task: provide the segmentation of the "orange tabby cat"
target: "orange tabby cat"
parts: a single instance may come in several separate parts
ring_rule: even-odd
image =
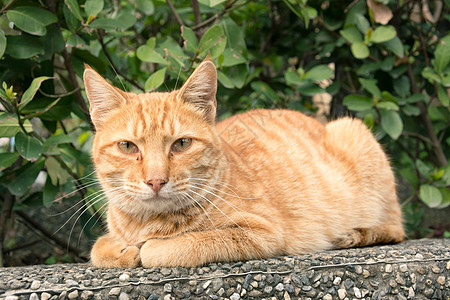
[[[324,125],[298,112],[285,110],[255,110],[229,118],[215,125],[217,77],[215,66],[210,60],[204,60],[179,91],[167,93],[126,93],[112,86],[90,67],[85,68],[84,78],[92,119],[97,130],[93,147],[93,158],[102,187],[109,201],[107,234],[99,238],[92,249],[91,258],[94,265],[100,267],[196,266],[210,262],[246,260],[283,255],[296,255],[325,249],[363,246],[378,243],[401,242],[404,236],[401,213],[396,194],[394,177],[385,154],[369,130],[359,120],[344,118]]]

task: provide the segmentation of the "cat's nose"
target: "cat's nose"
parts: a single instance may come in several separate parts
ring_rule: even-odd
[[[158,194],[161,189],[168,181],[168,179],[151,179],[145,182],[145,183],[151,187],[156,194]]]

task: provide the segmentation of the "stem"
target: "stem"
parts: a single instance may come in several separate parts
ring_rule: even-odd
[[[417,103],[420,111],[420,115],[424,122],[428,135],[430,139],[430,143],[434,154],[440,167],[446,166],[448,163],[447,159],[444,153],[440,143],[435,132],[430,118],[429,117],[426,105],[423,101],[420,101]],[[418,94],[420,93],[420,90],[415,79],[411,64],[408,64],[408,73],[413,93]]]
[[[55,242],[56,244],[64,249],[66,249],[78,257],[80,257],[81,250],[77,248],[73,247],[67,242],[59,238],[53,234],[39,223],[32,218],[28,216],[25,212],[19,210],[19,211],[16,212],[20,217],[32,226],[39,231],[47,238]]]
[[[12,214],[12,210],[14,203],[14,198],[11,194],[7,193],[4,197],[0,216],[0,267],[4,267],[3,254],[3,246],[4,240],[8,226],[8,224],[11,219]]]
[[[168,0],[166,1],[176,20],[180,26],[184,26],[184,24],[181,18],[177,12],[172,2],[170,1],[172,0]]]
[[[77,80],[72,63],[70,55],[68,53],[66,48],[65,47],[62,51],[62,55],[64,59],[64,64],[68,72],[69,78],[75,92],[77,102],[81,109],[91,129],[91,131],[95,132],[95,128],[92,122],[87,105],[81,93],[81,90],[78,84]]]
[[[192,0],[191,2],[192,4],[194,16],[194,22],[196,26],[200,23],[201,23],[201,15],[198,0]]]
[[[103,35],[99,30],[98,33],[98,39],[102,47],[102,49],[109,61],[114,71],[128,82],[130,83],[137,88],[142,91],[145,91],[143,87],[142,87],[133,80],[129,78],[122,72],[120,70],[115,64],[111,56],[110,55],[105,43],[104,44]]]

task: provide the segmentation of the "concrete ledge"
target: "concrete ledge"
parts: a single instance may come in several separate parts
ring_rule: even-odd
[[[390,245],[343,250],[328,251],[294,257],[287,257],[232,263],[214,263],[199,268],[103,269],[95,268],[88,264],[41,266],[32,266],[0,269],[0,299],[122,299],[181,299],[185,298],[204,299],[252,299],[256,298],[279,299],[450,299],[450,239],[424,239],[408,241],[397,245]]]

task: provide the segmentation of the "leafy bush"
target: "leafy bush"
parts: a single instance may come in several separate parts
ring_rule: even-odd
[[[218,94],[219,118],[254,108],[286,108],[299,110],[309,114],[333,118],[350,114],[362,119],[375,133],[390,154],[400,182],[410,186],[404,205],[407,228],[411,236],[421,229],[422,207],[443,208],[450,204],[449,128],[450,120],[449,105],[450,69],[449,1],[435,1],[434,6],[424,1],[367,0],[345,1],[285,0],[281,1],[207,0],[177,1],[161,0],[111,1],[96,0],[34,1],[3,0],[0,18],[0,118],[0,196],[2,207],[0,221],[0,241],[4,240],[12,211],[23,214],[22,208],[34,206],[47,206],[55,202],[84,200],[83,221],[101,220],[103,200],[96,186],[89,154],[93,129],[81,81],[85,62],[119,87],[134,92],[166,91],[178,88],[202,59],[209,53],[218,68],[219,89]],[[333,100],[320,109],[317,98],[333,95]],[[39,174],[45,174],[46,180],[41,188],[35,182]],[[89,235],[91,226],[85,226],[85,232]]]

